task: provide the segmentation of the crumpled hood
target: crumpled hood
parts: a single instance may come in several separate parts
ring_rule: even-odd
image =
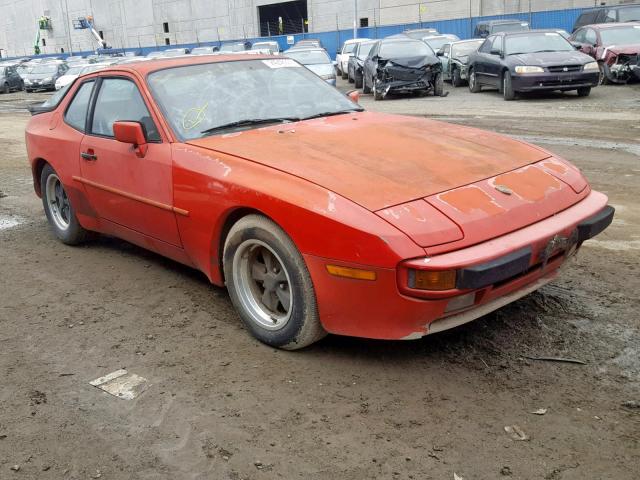
[[[299,177],[321,186],[370,210],[374,211],[432,195],[510,171],[549,157],[548,153],[541,149],[501,135],[468,127],[414,117],[367,112],[358,112],[292,123],[270,126],[223,135],[216,135],[189,141],[190,144],[246,159]]]
[[[577,65],[582,65],[593,61],[593,58],[581,52],[575,51],[565,51],[563,52],[542,52],[525,54],[513,55],[507,57],[521,65],[529,65],[545,67],[550,66]]]
[[[386,62],[386,66],[397,65],[402,67],[411,68],[421,68],[427,65],[432,65],[438,63],[440,63],[438,58],[434,56],[428,55],[426,56],[419,56],[399,58],[387,59],[380,59],[378,64],[382,64]]]
[[[630,45],[625,45],[615,46],[617,45],[609,46],[604,48],[604,52],[610,52],[617,55],[623,54],[632,55],[636,54],[640,54],[640,44],[634,44]]]

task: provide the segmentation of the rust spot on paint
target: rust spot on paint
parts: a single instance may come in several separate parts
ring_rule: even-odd
[[[492,197],[481,189],[476,186],[470,186],[461,188],[439,195],[439,199],[456,209],[464,213],[470,213],[475,210],[479,210],[491,215],[495,215],[503,213],[505,209],[496,203]]]
[[[557,190],[561,188],[561,183],[556,178],[540,169],[535,167],[528,167],[523,169],[498,176],[495,180],[495,183],[505,185],[511,189],[515,194],[526,200],[533,201],[538,201],[546,197],[550,190]]]

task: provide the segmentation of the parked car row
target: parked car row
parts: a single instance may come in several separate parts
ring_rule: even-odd
[[[449,81],[455,87],[468,83],[470,91],[477,93],[484,87],[496,88],[507,100],[513,100],[520,93],[545,90],[576,91],[578,96],[588,96],[593,88],[602,83],[626,83],[633,79],[640,80],[640,22],[595,24],[577,28],[572,35],[562,29],[531,30],[528,23],[517,20],[494,20],[477,24],[475,31],[478,38],[463,41],[453,34],[442,34],[433,29],[413,29],[378,40],[362,38],[345,41],[337,55],[337,72],[365,93],[373,93],[375,100],[383,99],[388,93],[423,93],[443,94],[442,81]]]

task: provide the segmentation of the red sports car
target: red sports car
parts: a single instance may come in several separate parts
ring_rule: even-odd
[[[78,244],[92,231],[113,235],[203,271],[215,285],[226,285],[241,319],[256,337],[269,345],[289,349],[302,348],[329,333],[384,339],[411,339],[466,323],[519,298],[553,279],[562,263],[585,241],[607,228],[614,215],[605,195],[592,191],[576,167],[544,150],[495,133],[423,119],[369,112],[293,60],[269,56],[204,56],[167,59],[119,65],[81,77],[34,111],[25,135],[36,190],[55,235],[66,244]]]

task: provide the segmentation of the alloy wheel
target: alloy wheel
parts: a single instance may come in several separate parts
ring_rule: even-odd
[[[56,174],[52,174],[47,178],[46,185],[46,191],[47,205],[52,218],[58,228],[63,231],[69,228],[71,217],[70,203],[65,190],[59,178]]]

